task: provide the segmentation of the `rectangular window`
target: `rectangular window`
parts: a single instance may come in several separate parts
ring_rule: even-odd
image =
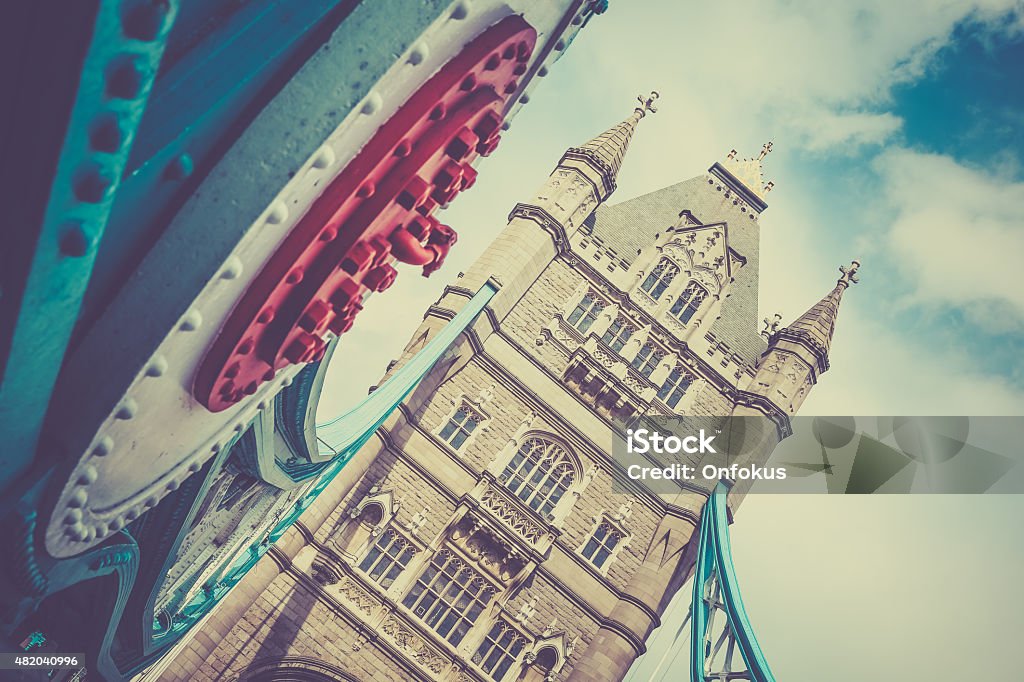
[[[373,581],[379,583],[383,588],[387,589],[407,566],[415,551],[404,538],[395,531],[389,528],[378,536],[359,566],[360,570],[367,574]]]
[[[588,559],[598,568],[602,568],[622,537],[606,523],[601,523],[595,530],[593,534],[584,547],[583,552],[584,557]]]
[[[627,323],[623,317],[620,317],[615,320],[602,337],[602,341],[614,351],[617,352],[621,351],[625,344],[630,338],[635,330]]]
[[[472,661],[488,674],[496,682],[501,682],[518,657],[525,645],[524,637],[520,633],[504,622],[499,620],[492,628],[473,656]]]
[[[695,282],[691,281],[687,285],[683,291],[672,306],[670,313],[678,319],[682,324],[687,324],[696,313],[708,294],[706,290]]]
[[[630,364],[648,379],[660,363],[664,355],[655,350],[653,346],[647,344],[642,347],[637,355]]]
[[[442,550],[435,555],[404,599],[403,604],[440,636],[455,646],[459,645],[480,614],[493,598],[494,590],[483,578],[448,550]]]
[[[655,300],[659,300],[662,295],[679,272],[679,268],[663,257],[659,262],[652,270],[643,283],[641,288],[646,292]]]
[[[584,296],[570,315],[567,322],[582,334],[586,334],[605,306],[592,291]]]
[[[457,450],[462,446],[478,425],[482,419],[480,415],[464,403],[449,420],[440,433],[440,438]]]
[[[657,396],[671,408],[675,408],[692,383],[693,379],[683,368],[677,365],[672,370],[659,390]]]

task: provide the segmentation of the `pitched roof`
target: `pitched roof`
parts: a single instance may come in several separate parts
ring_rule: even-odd
[[[735,280],[730,290],[731,294],[723,303],[720,318],[708,328],[718,342],[724,343],[748,362],[755,362],[767,345],[758,332],[757,318],[758,304],[757,287],[759,260],[759,226],[749,210],[745,212],[719,189],[716,180],[707,175],[702,175],[614,205],[601,205],[584,221],[583,228],[599,239],[605,247],[630,264],[637,258],[638,251],[654,243],[658,235],[677,224],[682,211],[687,210],[702,223],[725,222],[729,237],[729,245],[748,262],[734,272]]]
[[[855,259],[850,267],[841,267],[842,276],[831,291],[802,315],[780,332],[779,335],[797,339],[808,343],[819,357],[819,371],[828,370],[828,354],[843,293],[849,285],[858,281],[856,274],[860,264]]]

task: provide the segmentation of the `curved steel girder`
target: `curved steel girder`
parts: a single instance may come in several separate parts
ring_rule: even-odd
[[[54,508],[47,521],[46,548],[55,556],[73,556],[149,509],[194,473],[287,384],[299,368],[292,365],[235,405],[215,415],[206,410],[189,394],[197,365],[240,296],[298,219],[387,117],[471,35],[505,17],[522,3],[521,11],[530,23],[569,30],[563,3],[535,6],[524,1],[480,0],[462,12],[443,16],[406,50],[381,81],[312,154],[296,161],[299,168],[279,191],[278,176],[246,179],[244,188],[227,172],[228,164],[243,165],[247,173],[284,172],[280,149],[268,149],[267,127],[276,129],[293,118],[289,100],[309,84],[305,67],[261,113],[221,162],[224,169],[212,171],[203,189],[184,207],[146,258],[145,263],[94,324],[65,367],[61,388],[51,415],[62,427],[54,430],[55,445],[70,456],[49,490]],[[361,4],[333,37],[332,41],[371,11]],[[162,444],[159,453],[147,446],[156,439]],[[256,212],[251,224],[238,218]],[[73,397],[87,394],[93,398],[85,403]],[[154,303],[151,291],[167,295]],[[551,34],[549,44],[561,39]]]
[[[710,660],[729,636],[727,659],[731,659],[733,646],[739,649],[747,668],[746,677],[736,675],[724,679],[749,679],[755,682],[776,682],[758,643],[744,606],[731,556],[731,548],[728,529],[727,504],[728,486],[720,482],[706,504],[702,516],[699,551],[693,578],[694,582],[691,609],[691,652],[690,661],[692,682],[703,682],[722,678],[708,675]],[[724,611],[727,621],[723,635],[716,644],[711,642],[709,636],[715,611]]]
[[[3,74],[13,118],[6,126],[2,180],[16,212],[5,220],[19,228],[8,234],[0,274],[0,428],[6,444],[0,468],[0,489],[27,471],[33,460],[41,428],[103,236],[177,8],[177,0],[149,4],[132,0],[102,0],[91,15],[89,2],[56,11],[47,3],[13,3],[3,6],[4,41],[20,53],[18,59],[5,60],[6,68],[20,68],[21,73]],[[48,82],[49,88],[40,88],[36,81]]]
[[[117,627],[135,583],[139,565],[139,547],[127,531],[120,531],[101,545],[73,558],[56,560],[48,557],[36,558],[31,550],[18,555],[15,561],[32,563],[34,589],[22,591],[13,603],[8,604],[4,630],[9,633],[19,626],[28,615],[35,612],[49,600],[59,601],[60,605],[88,600],[93,621],[85,626],[74,620],[54,619],[57,639],[65,650],[86,653],[86,667],[97,672],[102,679],[118,680],[123,679],[110,653]],[[16,512],[31,538],[35,533],[35,512]],[[105,582],[96,579],[111,578],[117,586],[112,591]],[[17,574],[23,569],[7,566]]]

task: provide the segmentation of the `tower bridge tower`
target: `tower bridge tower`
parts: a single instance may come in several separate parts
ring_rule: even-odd
[[[785,436],[791,416],[828,365],[827,354],[842,293],[856,278],[856,261],[826,298],[786,328],[761,337],[757,322],[758,222],[772,184],[763,182],[761,167],[770,143],[757,159],[737,159],[734,151],[703,174],[621,203],[609,204],[630,141],[658,98],[653,92],[622,122],[566,153],[535,195],[511,209],[507,226],[474,264],[431,306],[389,375],[395,375],[485,284],[499,288],[482,312],[356,456],[340,471],[315,507],[255,570],[256,577],[226,601],[196,636],[206,647],[202,656],[183,652],[164,679],[262,678],[286,657],[326,660],[335,678],[361,680],[617,680],[622,678],[694,566],[701,510],[711,491],[685,482],[682,494],[662,495],[629,478],[612,455],[612,442],[637,415],[766,415]],[[793,390],[775,380],[773,366],[783,360],[805,366],[810,383]],[[321,438],[330,439],[329,423],[320,429]]]

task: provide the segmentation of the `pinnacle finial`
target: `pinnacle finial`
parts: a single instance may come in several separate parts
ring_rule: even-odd
[[[860,282],[857,273],[861,264],[858,260],[853,259],[850,266],[840,266],[839,270],[843,274],[838,281],[839,284],[843,284],[848,286]]]
[[[770,141],[764,144],[762,149],[758,157],[759,161],[763,160],[768,154],[772,152],[773,148],[773,143]]]
[[[783,317],[781,313],[775,312],[773,318],[764,318],[764,329],[760,332],[761,336],[768,340],[778,332]]]
[[[651,113],[657,113],[657,109],[655,106],[655,102],[660,98],[660,94],[656,91],[652,90],[649,96],[645,99],[642,94],[637,97],[639,105],[636,109],[643,117],[648,111]]]

